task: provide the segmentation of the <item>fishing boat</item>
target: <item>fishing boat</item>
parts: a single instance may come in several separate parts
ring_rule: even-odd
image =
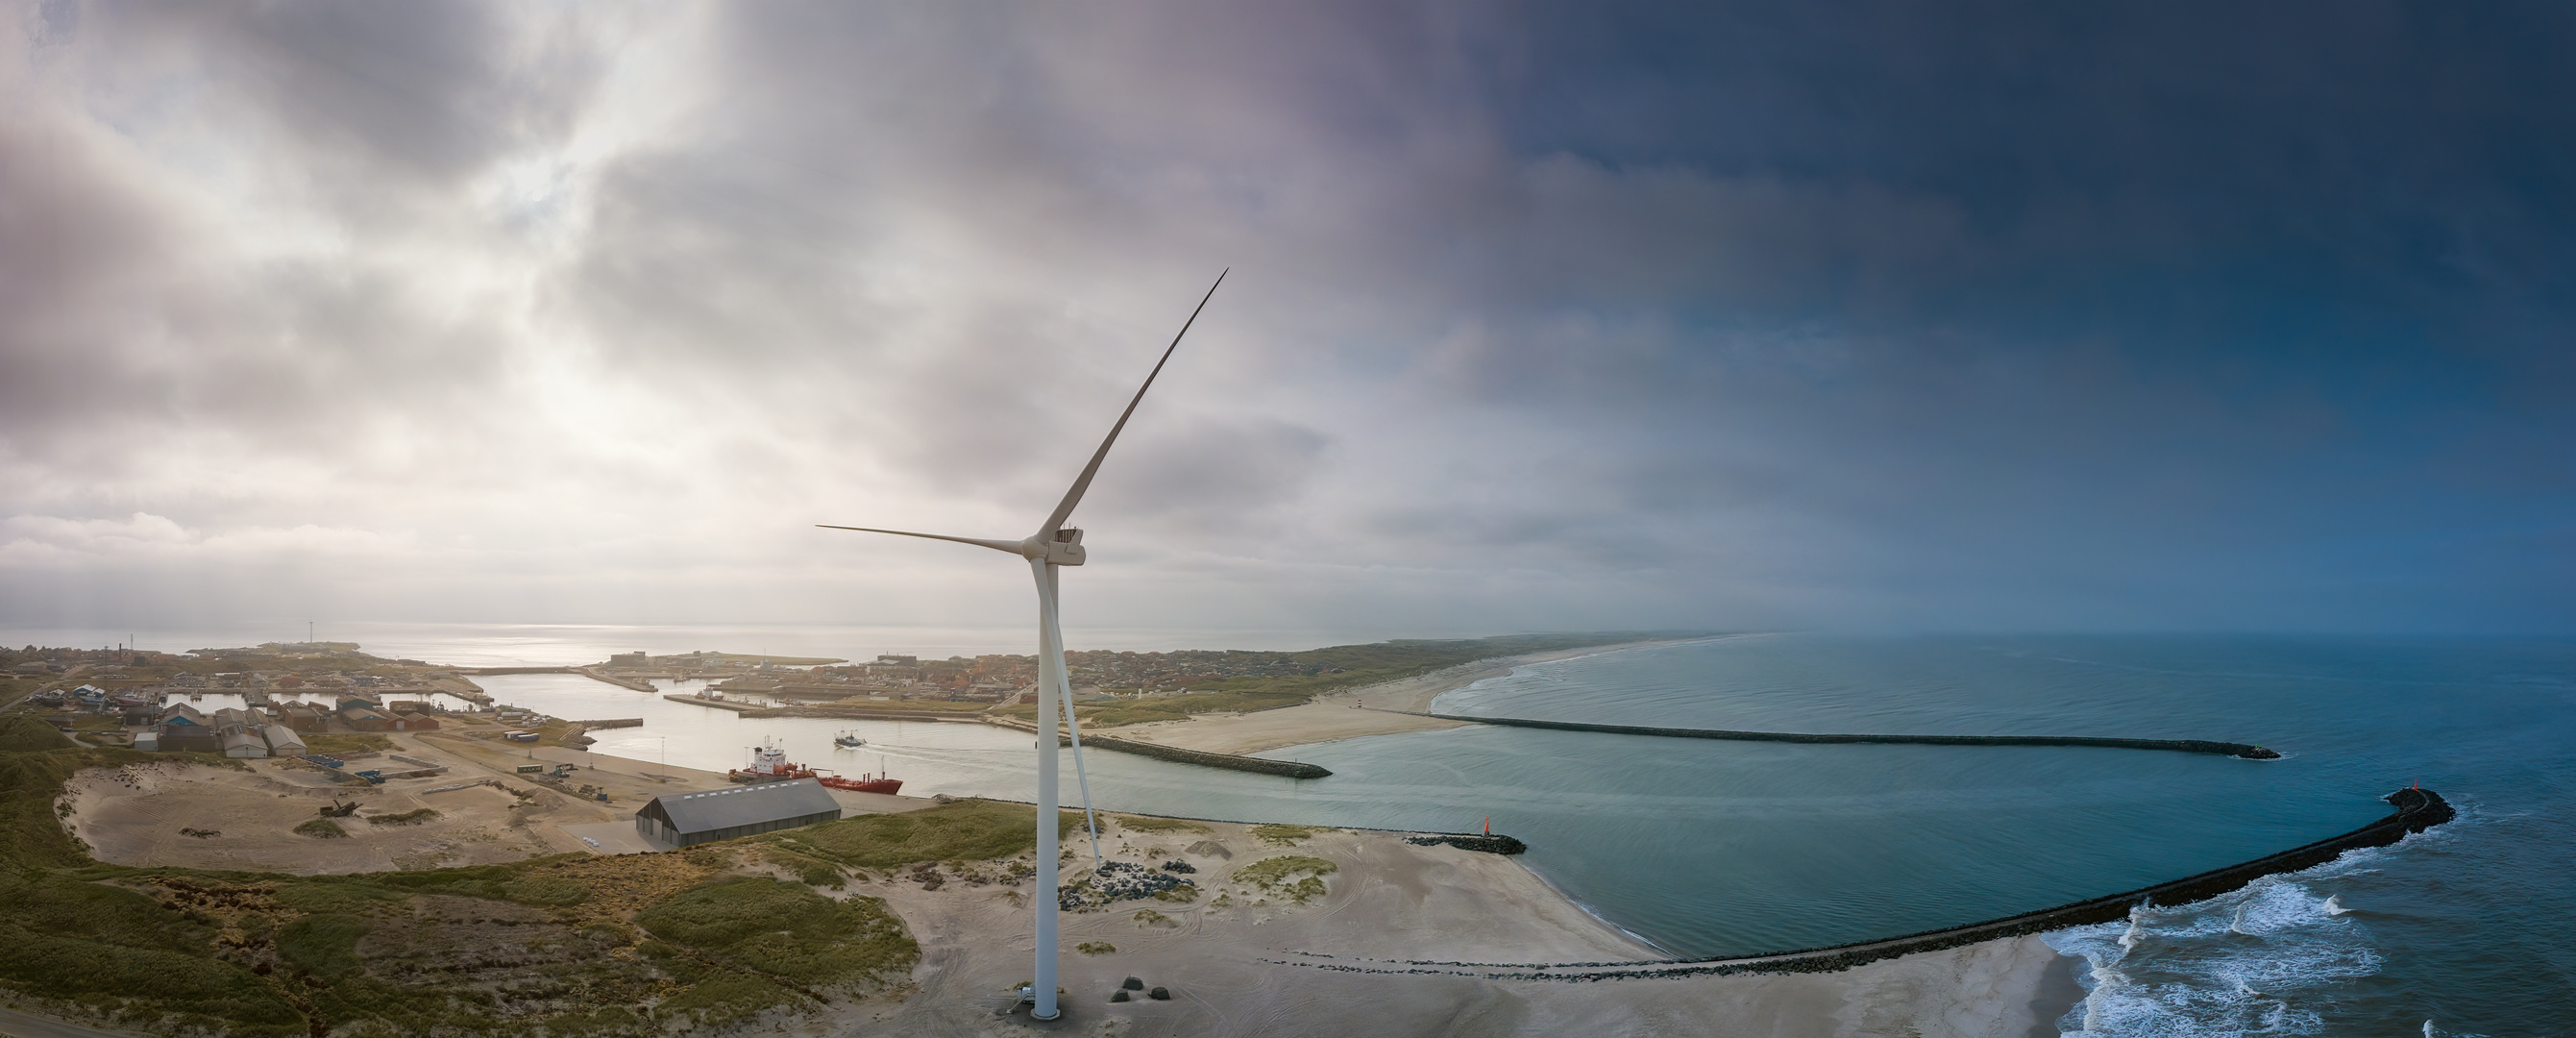
[[[853,780],[836,775],[827,775],[818,780],[821,785],[829,788],[849,791],[888,794],[896,794],[903,784],[902,780],[886,776],[882,771],[878,773],[863,774],[861,778]],[[881,756],[880,767],[884,769],[884,758]]]
[[[857,748],[865,745],[865,740],[856,735],[854,731],[845,731],[835,736],[833,741],[835,746],[845,748]]]
[[[746,783],[763,783],[815,778],[817,774],[810,768],[788,761],[783,750],[765,741],[763,745],[753,749],[753,761],[749,767],[728,771],[728,780]]]

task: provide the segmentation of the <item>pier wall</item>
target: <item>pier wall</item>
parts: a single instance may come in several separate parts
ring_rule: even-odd
[[[1335,957],[1300,953],[1298,958],[1272,961],[1316,968],[1358,972],[1454,974],[1495,979],[1585,981],[1636,978],[1668,978],[1746,973],[1836,972],[1881,959],[2128,918],[2134,907],[2182,905],[2232,892],[2266,876],[2308,868],[2334,860],[2348,850],[2394,844],[2406,836],[2452,820],[2456,811],[2434,791],[2408,787],[2382,797],[2396,809],[2388,816],[2341,835],[2235,865],[2147,887],[2004,918],[1854,944],[1726,958],[1627,963],[1510,964],[1336,961]]]
[[[1329,770],[1314,764],[1191,750],[1102,736],[1091,736],[1084,739],[1084,745],[1181,763],[1302,779],[1323,778],[1332,774]]]
[[[2199,740],[2143,739],[2104,737],[1832,734],[1790,733],[1635,726],[1432,713],[1419,715],[1445,720],[1493,725],[1664,737],[1809,744],[1902,744],[2004,746],[2063,746],[2155,750],[2220,755],[2259,760],[2278,759],[2278,752],[2251,744]]]

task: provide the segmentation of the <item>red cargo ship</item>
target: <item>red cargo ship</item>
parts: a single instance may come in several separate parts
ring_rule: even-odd
[[[892,778],[879,773],[869,773],[855,780],[833,775],[820,778],[819,783],[828,788],[869,793],[896,794],[902,786],[902,780]],[[885,765],[881,757],[881,769]]]

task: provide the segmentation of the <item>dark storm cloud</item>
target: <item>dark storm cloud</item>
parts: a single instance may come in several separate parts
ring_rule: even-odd
[[[2575,18],[2557,7],[1792,5],[725,5],[619,8],[452,4],[32,6],[0,130],[0,451],[13,611],[42,611],[37,586],[111,610],[168,571],[294,573],[301,595],[450,614],[541,607],[610,618],[705,606],[808,617],[866,586],[873,613],[982,615],[981,570],[912,545],[804,540],[807,521],[1017,530],[1052,503],[1217,267],[1237,269],[1126,435],[1081,514],[1102,565],[1082,576],[1100,622],[1235,626],[1354,617],[1396,633],[1514,627],[1799,625],[2563,630],[2573,625],[2570,298],[2576,298]],[[385,574],[372,591],[330,580],[333,566]]]

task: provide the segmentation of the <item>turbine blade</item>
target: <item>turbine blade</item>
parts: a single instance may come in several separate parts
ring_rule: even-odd
[[[1152,370],[1068,492],[1043,525],[1038,535],[1040,541],[1052,541],[1083,496],[1103,460],[1117,437],[1156,377],[1230,269],[1228,267],[1213,284]]]
[[[875,528],[865,528],[827,524],[815,524],[819,528],[824,528],[878,533],[955,542],[987,547],[1015,555],[1023,555],[1020,542],[995,539],[983,539]]]

